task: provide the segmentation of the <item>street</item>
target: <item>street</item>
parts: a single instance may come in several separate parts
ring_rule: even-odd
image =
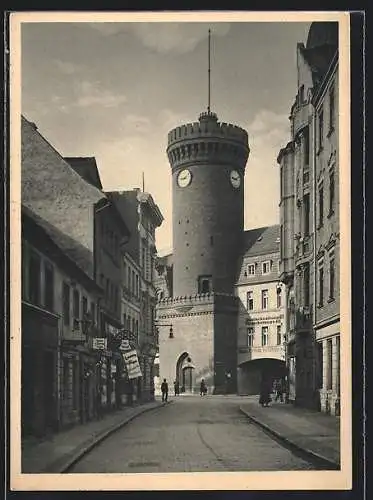
[[[202,398],[198,396],[180,396],[165,406],[140,416],[109,437],[80,460],[69,472],[74,473],[154,473],[177,472],[298,470],[310,470],[315,469],[311,464],[295,456],[287,449],[283,447],[247,419],[239,410],[239,397],[207,396]]]

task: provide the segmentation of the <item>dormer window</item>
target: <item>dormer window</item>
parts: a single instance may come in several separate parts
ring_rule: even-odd
[[[266,261],[262,263],[262,273],[263,275],[268,274],[270,273],[271,267],[271,263],[270,261]]]
[[[254,276],[255,274],[255,264],[249,264],[247,267],[247,275],[250,276]]]

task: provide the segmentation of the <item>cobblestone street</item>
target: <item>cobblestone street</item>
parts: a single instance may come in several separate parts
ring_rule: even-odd
[[[314,468],[311,464],[294,455],[290,451],[279,444],[246,418],[239,410],[239,398],[222,396],[204,397],[191,396],[176,398],[166,406],[140,416],[101,443],[79,461],[69,472],[74,473],[192,472],[215,471],[258,471],[281,470],[310,470]]]

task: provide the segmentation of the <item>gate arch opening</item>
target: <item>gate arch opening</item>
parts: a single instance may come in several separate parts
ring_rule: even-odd
[[[195,382],[195,367],[192,360],[191,355],[187,352],[185,352],[180,355],[176,364],[176,380],[179,382],[180,392],[193,393]]]

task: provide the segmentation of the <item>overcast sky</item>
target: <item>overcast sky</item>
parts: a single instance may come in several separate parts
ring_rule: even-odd
[[[212,76],[211,109],[217,113],[219,120],[239,125],[248,131],[251,151],[246,170],[245,189],[245,229],[278,223],[279,173],[276,158],[280,149],[289,139],[289,111],[297,90],[296,61],[296,43],[306,41],[309,23],[135,23],[23,23],[22,28],[22,111],[28,119],[35,122],[41,133],[64,156],[96,156],[104,190],[129,189],[142,186],[142,171],[145,176],[145,189],[151,193],[166,219],[157,232],[157,246],[160,253],[172,247],[171,198],[171,172],[165,151],[168,131],[181,124],[198,120],[199,113],[207,108],[207,44],[208,29],[212,29]]]

